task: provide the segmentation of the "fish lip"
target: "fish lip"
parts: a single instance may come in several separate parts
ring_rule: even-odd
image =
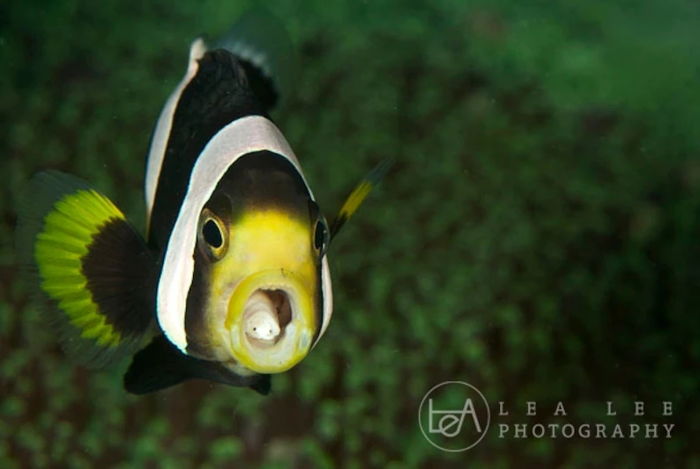
[[[241,279],[232,290],[229,300],[225,324],[228,335],[230,352],[234,359],[247,368],[260,373],[272,373],[284,371],[295,365],[308,353],[312,340],[316,314],[313,307],[312,292],[299,275],[284,269],[275,269],[258,272]],[[279,333],[270,336],[251,333],[250,318],[257,314],[256,320],[262,318],[261,324],[279,327]]]

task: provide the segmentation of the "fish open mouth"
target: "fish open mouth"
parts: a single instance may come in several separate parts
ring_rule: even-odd
[[[277,269],[263,271],[247,276],[235,287],[228,304],[228,311],[225,325],[228,330],[232,357],[246,368],[259,373],[275,373],[285,371],[293,366],[306,356],[311,346],[317,324],[313,298],[313,289],[309,287],[302,277],[286,270]]]
[[[254,291],[250,296],[245,306],[243,315],[244,327],[247,340],[253,347],[269,348],[278,342],[285,336],[285,329],[292,319],[292,307],[289,296],[286,291],[279,289],[268,289],[262,288]]]

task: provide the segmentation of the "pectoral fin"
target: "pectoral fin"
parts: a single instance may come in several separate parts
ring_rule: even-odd
[[[360,181],[346,198],[337,215],[331,224],[330,232],[331,240],[334,239],[340,230],[344,225],[353,215],[369,194],[382,180],[393,164],[393,160],[383,160],[369,173]]]
[[[102,366],[140,348],[154,325],[152,285],[152,277],[156,263],[145,243],[120,210],[106,197],[78,178],[57,171],[39,173],[32,179],[20,210],[17,243],[20,261],[24,263],[33,284],[50,306],[50,311],[46,318],[55,328],[64,348],[73,358],[86,365],[94,367]]]

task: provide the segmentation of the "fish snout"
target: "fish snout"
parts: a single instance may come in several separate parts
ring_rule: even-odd
[[[229,301],[226,325],[229,331],[231,354],[239,363],[253,371],[263,373],[275,373],[285,371],[293,366],[306,356],[310,348],[315,331],[316,324],[312,289],[307,286],[302,277],[283,269],[274,269],[255,273],[243,279],[235,288]]]

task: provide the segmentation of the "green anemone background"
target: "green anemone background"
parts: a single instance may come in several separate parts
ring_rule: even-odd
[[[109,371],[92,373],[68,363],[26,287],[19,282],[13,244],[18,195],[33,173],[49,167],[80,175],[108,195],[138,224],[143,225],[143,174],[150,131],[164,101],[184,72],[189,42],[200,33],[222,34],[250,4],[233,1],[29,1],[0,2],[0,467],[138,468],[297,467],[700,467],[700,374],[700,5],[692,0],[558,2],[486,1],[282,1],[266,4],[285,24],[298,49],[299,71],[294,91],[274,117],[301,160],[321,207],[330,218],[354,183],[384,157],[395,158],[395,167],[334,243],[330,253],[335,289],[335,314],[325,338],[301,365],[273,380],[273,394],[263,398],[248,390],[194,381],[145,398],[127,395],[120,384],[128,359]],[[445,380],[464,380],[481,389],[495,411],[496,401],[506,401],[514,420],[523,422],[525,401],[538,401],[538,421],[552,422],[555,403],[564,401],[572,423],[605,421],[605,401],[615,401],[619,423],[662,421],[676,424],[671,439],[500,439],[494,429],[470,451],[448,455],[426,442],[418,427],[418,406],[428,389]],[[633,401],[645,401],[647,415],[633,417]],[[661,418],[661,401],[673,401],[674,415]]]

